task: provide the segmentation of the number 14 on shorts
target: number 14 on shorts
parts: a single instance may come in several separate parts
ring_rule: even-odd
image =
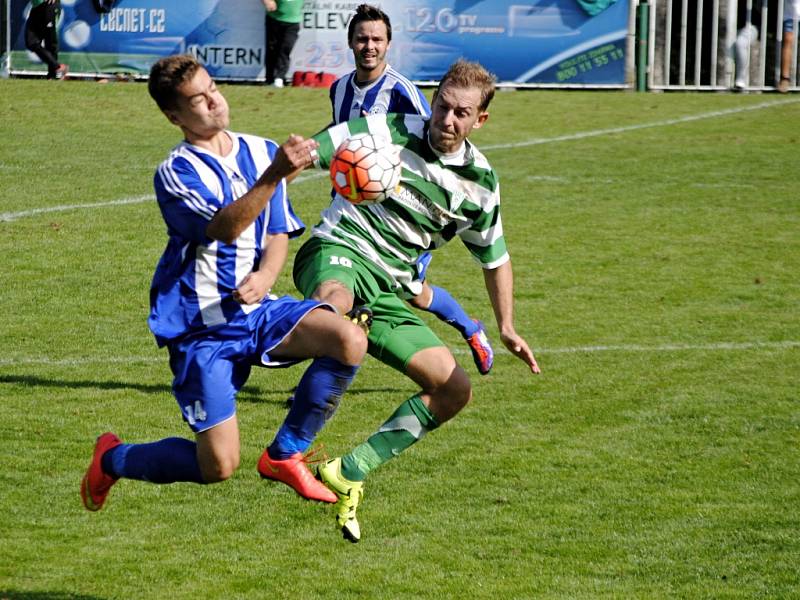
[[[202,401],[197,400],[194,404],[183,407],[184,412],[187,422],[191,425],[195,425],[197,421],[205,421],[207,417],[207,414],[203,407]]]

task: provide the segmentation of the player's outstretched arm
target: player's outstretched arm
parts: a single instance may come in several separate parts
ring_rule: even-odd
[[[532,373],[537,374],[541,372],[532,352],[526,341],[516,333],[513,323],[513,273],[510,261],[494,269],[483,269],[485,283],[497,322],[502,342],[510,352],[528,365]]]
[[[210,221],[206,229],[206,234],[213,239],[231,244],[258,216],[265,207],[283,178],[292,176],[312,164],[316,154],[317,142],[311,139],[307,140],[300,136],[292,134],[285,143],[281,145],[271,163],[251,189],[235,201],[219,210]]]

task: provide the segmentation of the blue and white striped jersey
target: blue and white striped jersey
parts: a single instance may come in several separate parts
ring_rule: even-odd
[[[332,118],[334,123],[340,123],[363,116],[362,110],[369,114],[403,113],[408,114],[419,114],[427,118],[431,113],[430,105],[420,90],[407,78],[387,65],[383,75],[371,84],[363,87],[357,86],[355,82],[356,72],[354,71],[334,82],[329,91],[333,111]]]
[[[286,182],[282,181],[263,212],[233,243],[228,244],[206,237],[206,227],[217,211],[248,192],[273,159],[278,148],[275,142],[259,137],[228,132],[234,144],[229,156],[221,157],[185,142],[177,145],[157,170],[154,179],[156,199],[167,227],[168,243],[155,271],[150,292],[151,309],[148,323],[160,346],[192,332],[229,329],[234,334],[246,323],[247,316],[260,305],[241,305],[231,295],[244,278],[259,265],[267,234],[287,233],[291,237],[301,235],[305,226],[294,212],[287,196]]]

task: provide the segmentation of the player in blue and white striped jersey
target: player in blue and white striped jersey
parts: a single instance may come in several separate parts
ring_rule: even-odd
[[[348,45],[352,49],[356,68],[353,72],[337,80],[330,88],[330,98],[333,110],[333,125],[363,116],[390,113],[418,114],[426,118],[431,117],[431,107],[422,92],[409,80],[390,66],[385,60],[391,43],[392,31],[390,17],[380,9],[366,4],[359,5],[348,26]],[[472,318],[446,289],[429,284],[426,280],[426,271],[432,257],[430,253],[424,253],[417,263],[418,279],[422,290],[418,295],[408,297],[408,302],[417,308],[431,313],[459,331],[467,343],[479,372],[484,375],[491,370],[493,363],[493,350],[481,322]]]
[[[219,209],[245,194],[274,159],[278,146],[275,142],[252,136],[229,132],[232,149],[228,156],[222,157],[200,146],[185,141],[179,144],[159,167],[154,180],[156,198],[168,229],[169,239],[153,279],[153,301],[149,324],[160,346],[187,335],[229,329],[248,329],[248,315],[260,305],[239,303],[237,288],[244,278],[260,263],[275,235],[283,234],[290,238],[300,236],[305,226],[295,214],[287,196],[285,180],[280,182],[266,207],[232,244],[208,243],[206,227]]]
[[[339,123],[368,114],[402,113],[419,114],[426,117],[430,116],[430,106],[422,92],[409,80],[385,62],[383,63],[384,69],[371,80],[359,80],[359,59],[357,59],[356,70],[336,80],[329,91],[333,114],[333,123]]]
[[[307,499],[335,502],[337,497],[311,475],[303,454],[336,407],[366,353],[367,338],[357,326],[337,316],[329,304],[273,296],[270,291],[287,259],[289,237],[299,235],[305,227],[294,213],[286,193],[286,180],[310,164],[316,154],[316,142],[293,135],[281,146],[263,138],[229,132],[229,106],[205,69],[190,55],[163,58],[151,68],[149,91],[167,118],[181,129],[185,138],[159,167],[154,180],[157,201],[167,228],[168,242],[152,281],[149,324],[159,346],[167,346],[173,378],[172,389],[187,424],[196,436],[194,440],[173,437],[147,444],[124,444],[110,431],[98,437],[91,463],[81,484],[81,496],[87,509],[100,510],[112,485],[121,477],[160,483],[181,481],[212,483],[228,479],[238,466],[241,453],[235,399],[254,366],[286,366],[308,358],[314,359],[301,378],[292,409],[257,465],[262,477],[283,481]]]
[[[392,37],[391,22],[387,14],[378,8],[365,4],[360,4],[348,25],[348,45],[353,53],[355,70],[334,82],[329,91],[332,108],[332,125],[370,114],[403,113],[430,116],[431,108],[423,93],[408,79],[390,66],[386,60]]]

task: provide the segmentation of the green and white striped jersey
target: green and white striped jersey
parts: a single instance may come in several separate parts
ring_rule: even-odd
[[[354,205],[337,194],[330,205],[322,212],[322,221],[311,230],[314,236],[350,247],[386,273],[398,288],[415,296],[422,291],[421,282],[417,280],[416,262],[421,254],[442,246],[457,234],[475,259],[486,269],[496,268],[509,260],[499,210],[499,182],[487,159],[467,140],[464,155],[455,161],[436,153],[428,143],[428,120],[418,115],[400,114],[378,114],[341,123],[314,136],[319,143],[317,167],[328,168],[333,154],[342,141],[357,133],[379,134],[392,142],[400,154],[402,165],[401,181],[396,191],[381,203]]]

